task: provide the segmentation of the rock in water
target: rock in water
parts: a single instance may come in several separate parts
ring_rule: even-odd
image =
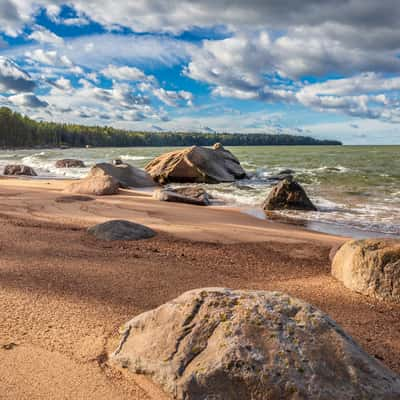
[[[205,206],[210,204],[209,194],[202,188],[190,187],[183,187],[181,188],[176,188],[160,189],[154,192],[153,197],[154,198],[161,201],[186,203],[196,205],[200,205]]]
[[[58,168],[85,168],[85,165],[83,161],[75,159],[64,159],[62,160],[58,160],[55,165],[57,169]]]
[[[4,175],[25,176],[37,176],[37,174],[34,170],[34,169],[28,166],[17,164],[15,165],[7,165],[4,170]]]
[[[273,187],[266,200],[263,206],[264,210],[282,210],[286,209],[310,211],[316,211],[317,209],[308,197],[301,185],[291,179],[285,179]]]
[[[339,249],[333,259],[332,266],[332,275],[339,280],[348,288],[360,293],[378,298],[400,302],[400,241],[388,239],[369,239],[365,240],[355,240],[347,242]]]
[[[88,228],[88,232],[93,235],[98,239],[110,241],[119,240],[136,240],[145,239],[153,237],[156,233],[151,229],[143,225],[123,220],[111,220],[104,223],[99,224],[92,227]]]
[[[235,156],[219,144],[215,144],[213,149],[196,146],[164,154],[151,161],[145,168],[148,173],[160,184],[165,184],[169,182],[179,182],[183,183],[187,182],[210,183],[230,182],[247,177],[246,173]]]
[[[147,172],[135,167],[125,163],[113,165],[108,163],[99,163],[92,167],[87,177],[102,176],[106,175],[111,176],[119,182],[120,186],[124,188],[135,187],[150,187],[156,185],[151,176]]]
[[[64,189],[65,193],[77,194],[92,195],[100,196],[101,195],[111,195],[119,193],[119,185],[118,181],[113,178],[109,176],[95,176],[93,177],[87,178],[74,182],[73,182]]]
[[[400,378],[362,350],[340,327],[325,314],[304,302],[281,293],[258,291],[236,291],[219,288],[209,288],[190,291],[156,309],[142,314],[127,323],[120,345],[111,357],[113,361],[135,373],[148,375],[176,400],[200,400],[207,399],[230,400],[291,400],[306,399],[311,400],[400,399]]]

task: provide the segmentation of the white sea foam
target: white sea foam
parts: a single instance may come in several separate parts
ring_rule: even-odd
[[[154,157],[146,156],[142,156],[124,155],[120,155],[120,158],[123,160],[137,161],[144,160],[148,160],[153,158]]]

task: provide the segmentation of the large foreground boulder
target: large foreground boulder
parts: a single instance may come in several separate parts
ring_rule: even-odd
[[[151,229],[143,225],[123,220],[111,220],[104,223],[99,224],[92,227],[88,228],[88,232],[94,236],[98,239],[109,241],[120,240],[137,240],[150,238],[155,236],[155,232]]]
[[[237,179],[241,179],[247,176],[236,157],[222,146],[219,144],[215,144],[213,149],[196,146],[163,154],[146,165],[145,169],[155,180],[161,184],[165,184],[169,182],[178,182],[183,183],[188,182],[209,183],[232,182]]]
[[[55,164],[56,168],[85,168],[85,165],[83,161],[75,159],[61,159],[63,160],[58,160]]]
[[[107,163],[99,163],[92,167],[87,177],[107,176],[111,176],[118,181],[122,188],[137,187],[150,187],[156,185],[151,176],[147,172],[128,164],[124,163],[115,165]]]
[[[120,345],[111,357],[113,361],[135,373],[148,375],[176,400],[202,400],[206,399],[231,400],[334,400],[377,399],[393,400],[400,398],[400,378],[364,352],[340,327],[325,314],[304,302],[281,293],[256,291],[236,291],[219,288],[208,288],[187,292],[176,299],[153,310],[142,314],[127,323]]]
[[[270,211],[273,210],[287,210],[285,209],[294,210],[314,211],[318,210],[308,197],[301,185],[296,182],[291,178],[286,178],[273,187],[263,205],[264,210]]]
[[[37,174],[32,167],[27,166],[19,164],[14,164],[16,165],[7,165],[4,170],[4,175],[25,176],[37,176]]]
[[[111,195],[119,193],[119,184],[117,180],[110,176],[95,176],[93,177],[85,178],[81,180],[72,183],[67,186],[64,190],[65,193],[75,194],[92,195],[100,196],[103,195]]]
[[[210,204],[210,199],[208,194],[203,188],[191,187],[183,187],[181,188],[168,188],[156,190],[153,194],[153,198],[160,201],[175,202],[185,203],[189,204],[206,206]]]
[[[377,298],[400,302],[400,240],[382,239],[369,239],[367,240],[356,240],[347,242],[338,250],[333,259],[332,266],[332,275],[342,282],[348,288],[362,294],[372,296]]]

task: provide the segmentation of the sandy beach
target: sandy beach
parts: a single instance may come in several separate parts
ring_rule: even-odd
[[[146,193],[123,189],[119,195],[99,197],[86,201],[71,201],[62,191],[68,180],[13,179],[1,177],[0,182],[0,354],[0,399],[164,399],[169,398],[147,379],[116,369],[108,363],[108,354],[115,349],[119,338],[119,327],[137,314],[155,307],[190,289],[213,286],[245,289],[278,290],[306,300],[330,315],[368,352],[400,374],[400,306],[375,300],[352,292],[330,276],[329,250],[347,238],[308,231],[300,227],[257,219],[232,208],[196,206],[155,201]],[[159,232],[155,238],[136,242],[101,242],[86,234],[87,227],[110,219],[124,219],[144,224]]]

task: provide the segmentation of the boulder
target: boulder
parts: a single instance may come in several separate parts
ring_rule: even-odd
[[[339,243],[332,246],[329,252],[329,260],[332,262],[336,254],[339,250],[343,244],[344,243]]]
[[[119,184],[117,180],[110,176],[95,176],[93,177],[86,178],[72,183],[67,186],[64,190],[65,193],[75,194],[94,195],[98,196],[103,195],[111,195],[119,193]]]
[[[98,239],[109,241],[120,240],[137,240],[150,238],[155,236],[155,232],[151,229],[143,225],[123,220],[111,220],[104,223],[99,224],[92,227],[88,228],[88,233],[94,236]]]
[[[280,210],[289,209],[293,210],[316,211],[317,209],[308,197],[301,185],[291,179],[286,178],[273,187],[266,200],[263,205],[264,210]]]
[[[34,169],[28,166],[23,165],[19,164],[14,164],[16,165],[7,165],[4,170],[4,175],[9,175],[20,176],[24,175],[25,176],[37,176],[37,174],[34,170]]]
[[[85,168],[85,165],[83,161],[75,159],[61,159],[63,160],[58,160],[55,165],[57,169],[58,168]]]
[[[122,188],[137,187],[150,187],[156,185],[151,176],[147,172],[135,167],[125,163],[113,165],[108,163],[99,163],[92,167],[87,177],[104,176],[110,176],[117,180]]]
[[[241,166],[237,158],[220,144],[215,144],[213,149],[196,146],[163,154],[146,165],[145,169],[155,180],[161,184],[165,184],[169,182],[175,182],[186,183],[184,182],[211,183],[230,182],[247,177],[246,173]]]
[[[232,400],[330,400],[379,399],[392,400],[400,398],[400,378],[375,359],[366,354],[340,327],[325,314],[305,302],[277,292],[231,290],[219,288],[206,288],[187,292],[176,299],[157,308],[139,315],[126,324],[120,344],[111,357],[112,362],[135,373],[147,375],[176,400],[201,400],[205,399]]]
[[[364,240],[354,240],[346,242],[337,252],[332,263],[332,275],[339,280],[348,288],[359,293],[375,297],[379,299],[400,302],[400,240],[390,239],[368,239]]]
[[[204,189],[195,187],[184,187],[180,188],[176,188],[160,189],[155,191],[153,195],[154,199],[162,201],[186,203],[196,205],[200,205],[205,206],[210,204],[210,200],[208,194]]]
[[[282,176],[282,175],[286,176],[284,175],[291,175],[295,174],[295,171],[291,169],[285,169],[280,171],[279,170],[278,175]]]

